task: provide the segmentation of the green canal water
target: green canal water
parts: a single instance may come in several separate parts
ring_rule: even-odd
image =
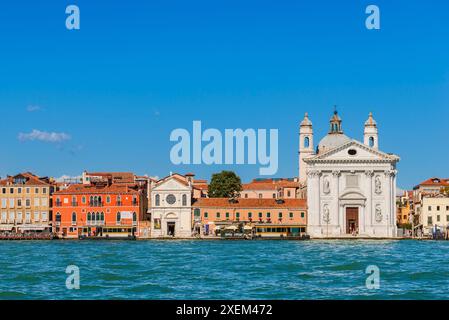
[[[314,299],[449,299],[449,242],[413,241],[321,241],[300,242],[286,241],[178,241],[98,242],[83,241],[15,242],[0,242],[0,299],[43,299],[47,300],[76,299],[271,299],[279,300]],[[71,265],[78,266],[80,273],[80,290],[68,290],[66,286],[66,268]],[[380,271],[380,288],[372,290],[366,287],[366,270],[368,266],[377,266]]]

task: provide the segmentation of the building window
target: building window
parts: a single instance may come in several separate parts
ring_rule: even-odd
[[[2,194],[6,194],[6,188],[2,188]]]
[[[136,212],[133,212],[133,222],[136,223],[137,221],[137,216]]]
[[[252,214],[250,211],[248,214],[248,218],[251,219],[252,219]]]
[[[305,217],[305,213],[303,212],[301,212],[301,218],[304,218]]]
[[[259,212],[259,218],[262,219],[263,217],[263,213],[261,212]]]
[[[18,188],[18,194],[21,194],[22,192],[22,188]]]
[[[220,217],[220,212],[217,212],[216,214],[216,218],[219,219]]]
[[[229,212],[226,212],[226,219],[229,220],[230,216]]]
[[[372,149],[373,148],[375,144],[375,140],[374,137],[370,137],[369,140],[369,145]]]
[[[39,194],[39,188],[35,188],[35,194]]]
[[[39,214],[40,216],[39,212],[35,212],[34,215],[34,221],[37,222],[40,220],[39,217],[40,219]]]
[[[263,197],[263,195],[261,194],[259,194],[259,199],[262,199]]]
[[[187,206],[187,195],[184,194],[182,197],[182,206]]]
[[[207,220],[208,216],[208,212],[205,212],[204,214],[204,218],[206,218]]]
[[[120,224],[121,218],[121,214],[119,211],[116,216],[116,220],[117,224]]]
[[[160,195],[156,195],[155,198],[155,206],[160,206]]]
[[[437,222],[440,222],[441,218],[440,220],[440,215],[437,215]]]
[[[432,207],[430,206],[428,206],[428,211],[432,211]]]
[[[47,192],[47,188],[43,188],[42,190],[43,194],[46,194]]]
[[[17,206],[20,207],[22,206],[22,199],[17,199]]]
[[[248,194],[246,192],[245,197],[246,198],[248,198]]]
[[[272,196],[274,200],[275,198],[276,200],[276,194],[274,192]]]
[[[84,195],[82,198],[82,203],[85,204],[86,204],[86,198]]]
[[[305,148],[309,148],[310,146],[310,139],[309,137],[305,137],[304,140],[304,146]]]
[[[73,212],[72,215],[72,225],[76,225],[77,220],[77,216],[75,212]]]
[[[291,197],[291,191],[288,191],[287,193],[288,197]]]
[[[289,215],[290,219],[293,219],[294,215],[293,212],[290,212]]]
[[[268,211],[266,215],[268,220],[269,219],[271,218],[271,213],[269,212]]]
[[[431,216],[429,216],[428,219],[428,224],[429,226],[433,225],[433,221]]]
[[[10,194],[14,194],[14,188],[10,188]]]
[[[30,212],[26,212],[25,217],[25,219],[26,223],[31,223],[31,214]]]
[[[91,216],[91,214],[92,213],[88,212],[87,216],[87,220],[89,224],[92,219]]]
[[[437,211],[440,211],[440,206],[437,206]]]
[[[26,194],[30,194],[30,188],[26,188]]]
[[[446,216],[446,221],[449,222],[449,215]]]
[[[236,214],[236,219],[240,219],[240,214],[238,211]]]

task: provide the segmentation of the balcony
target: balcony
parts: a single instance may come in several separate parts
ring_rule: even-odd
[[[102,207],[104,206],[104,202],[89,202],[89,206],[92,207]]]
[[[89,226],[103,226],[105,225],[105,221],[87,221],[86,225]]]

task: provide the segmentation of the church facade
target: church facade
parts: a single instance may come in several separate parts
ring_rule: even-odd
[[[375,238],[393,238],[397,236],[395,201],[396,189],[397,164],[400,159],[396,155],[385,153],[379,150],[379,140],[377,124],[371,113],[365,124],[363,143],[350,138],[343,133],[342,122],[336,110],[330,121],[330,129],[328,134],[321,140],[315,149],[313,127],[307,113],[300,126],[300,133],[299,180],[307,186],[308,222],[308,234],[313,238],[339,238],[352,237]]]

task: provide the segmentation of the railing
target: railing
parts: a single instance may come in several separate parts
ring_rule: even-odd
[[[103,207],[104,205],[104,203],[102,202],[89,202],[89,206],[94,207]]]
[[[87,221],[87,225],[90,226],[103,226],[105,225],[105,221]]]

